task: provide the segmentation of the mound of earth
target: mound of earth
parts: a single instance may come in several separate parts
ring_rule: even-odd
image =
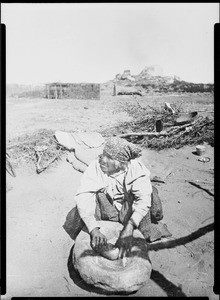
[[[117,74],[114,80],[117,87],[117,95],[132,95],[132,93],[135,95],[139,95],[141,96],[150,92],[161,93],[195,93],[214,92],[214,85],[212,84],[194,83],[181,80],[179,76],[164,76],[162,67],[156,65],[151,66],[147,66],[137,75],[132,75],[130,70],[125,70],[123,75]]]

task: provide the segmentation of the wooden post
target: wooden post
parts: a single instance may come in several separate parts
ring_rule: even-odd
[[[116,96],[116,85],[114,83],[113,90],[113,96]]]
[[[62,99],[62,85],[60,83],[60,99]]]
[[[47,87],[47,98],[50,99],[50,84],[48,84]]]
[[[57,101],[57,85],[55,83],[55,98]]]

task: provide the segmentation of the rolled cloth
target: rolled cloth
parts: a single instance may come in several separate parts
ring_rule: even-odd
[[[104,154],[108,154],[110,156],[114,159],[122,162],[126,162],[132,159],[134,159],[141,156],[141,149],[135,145],[121,138],[117,137],[110,137],[106,142],[103,151]]]

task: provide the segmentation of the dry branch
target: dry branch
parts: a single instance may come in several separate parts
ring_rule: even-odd
[[[163,132],[135,132],[127,133],[119,135],[119,137],[137,136],[168,136],[172,135],[176,133],[182,129],[189,127],[193,125],[197,122],[198,122],[198,119],[190,123],[179,126],[174,126],[176,127],[169,130],[171,131]]]
[[[39,174],[48,168],[53,162],[59,158],[61,147],[52,159],[43,167],[40,166],[40,163],[44,153],[48,148],[49,147],[44,146],[40,147],[38,146],[36,147],[35,148],[35,153],[37,160],[36,166],[36,170],[37,174]]]
[[[37,169],[36,167],[37,174],[41,173],[42,172],[50,166],[54,161],[58,159],[59,155],[60,154],[56,154],[54,158],[48,162],[46,166],[42,167],[40,167],[40,159],[42,158],[42,154],[37,164]]]
[[[122,138],[124,137],[133,136],[167,136],[170,134],[166,133],[150,132],[134,132],[130,133],[127,133],[119,135],[119,137],[123,137]]]

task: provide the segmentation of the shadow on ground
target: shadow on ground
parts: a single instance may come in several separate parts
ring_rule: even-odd
[[[167,248],[174,248],[177,246],[184,245],[204,235],[209,232],[214,230],[214,223],[212,223],[210,224],[200,228],[192,233],[184,237],[182,237],[168,241],[164,242],[159,242],[152,244],[148,244],[148,250],[152,250],[156,251]]]

